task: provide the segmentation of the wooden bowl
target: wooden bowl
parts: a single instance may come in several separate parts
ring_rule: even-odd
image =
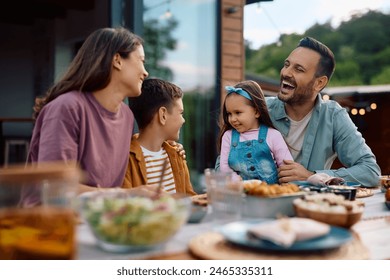
[[[309,218],[317,221],[326,223],[332,225],[347,228],[349,228],[360,220],[364,211],[348,213],[341,213],[323,212],[311,210],[304,208],[299,206],[294,203],[294,209],[297,216],[300,217]]]

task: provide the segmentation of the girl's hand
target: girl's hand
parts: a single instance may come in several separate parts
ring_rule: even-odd
[[[172,140],[168,140],[167,142],[172,146],[175,147],[175,148],[177,152],[184,160],[186,159],[186,155],[183,145],[177,142]]]

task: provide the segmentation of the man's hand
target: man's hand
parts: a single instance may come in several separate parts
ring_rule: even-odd
[[[167,140],[167,141],[171,146],[175,147],[176,150],[179,155],[180,155],[185,161],[186,157],[185,151],[183,145],[175,141],[171,140]]]
[[[279,167],[278,169],[279,183],[287,183],[292,181],[296,181],[307,180],[308,177],[314,174],[314,173],[309,171],[306,169],[300,164],[291,160],[284,160],[284,165]]]

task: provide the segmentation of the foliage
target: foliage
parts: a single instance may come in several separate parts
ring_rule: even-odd
[[[149,77],[158,77],[162,79],[169,80],[173,80],[173,73],[171,69],[161,64],[165,57],[168,50],[175,50],[177,41],[171,34],[173,30],[177,27],[178,23],[172,16],[171,18],[163,22],[157,19],[152,19],[144,22],[144,33],[143,37],[145,42],[144,47],[145,51],[146,63],[146,67],[149,73]]]
[[[390,83],[390,27],[390,14],[386,14],[376,11],[369,11],[353,15],[351,19],[343,22],[335,29],[329,22],[322,24],[315,24],[305,31],[304,34],[283,34],[278,40],[283,44],[279,46],[275,43],[263,46],[257,50],[251,50],[249,56],[246,55],[246,71],[269,77],[279,80],[279,73],[285,59],[296,46],[301,37],[308,36],[315,38],[329,46],[335,54],[336,62],[336,71],[330,82],[331,86],[353,85],[386,84]],[[249,42],[246,46],[250,46]]]

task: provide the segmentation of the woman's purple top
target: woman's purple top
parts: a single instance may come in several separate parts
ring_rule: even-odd
[[[43,107],[37,119],[32,137],[28,159],[29,162],[66,161],[77,161],[84,172],[85,178],[82,183],[90,186],[111,187],[117,187],[122,185],[127,167],[130,143],[134,124],[134,115],[126,104],[122,103],[118,112],[114,113],[107,110],[100,105],[91,93],[85,93],[74,91],[61,95]]]

